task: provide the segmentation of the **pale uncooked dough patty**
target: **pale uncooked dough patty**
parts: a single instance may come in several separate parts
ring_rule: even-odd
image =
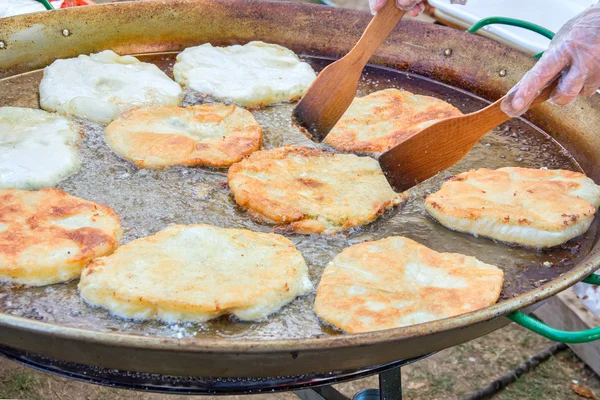
[[[294,52],[282,46],[254,41],[242,46],[214,47],[208,43],[200,46],[188,48],[178,55],[174,70],[175,80],[184,86],[218,99],[248,107],[258,107],[280,102],[297,100],[302,96],[317,76],[309,64],[300,60]]]
[[[171,105],[180,105],[183,97],[182,88],[155,65],[142,62],[131,56],[120,56],[110,49],[96,54],[82,55],[76,58],[57,60],[44,69],[44,75],[40,85],[40,104],[43,109],[81,116],[95,122],[107,124],[118,114],[136,107]]]
[[[80,140],[80,136],[77,130],[66,118],[41,110],[16,107],[0,107],[0,188],[36,189],[53,186],[60,181],[75,173],[80,167],[80,162],[77,146]]]

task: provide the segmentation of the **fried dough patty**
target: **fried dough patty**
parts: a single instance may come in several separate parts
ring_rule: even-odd
[[[294,52],[284,47],[259,41],[254,41],[242,46],[214,47],[209,43],[186,49],[177,56],[177,61],[173,69],[175,80],[185,86],[218,99],[249,107],[258,107],[280,102],[297,100],[302,96],[317,76],[309,64],[301,61]]]
[[[105,136],[109,145],[116,153],[129,160],[139,167],[157,167],[181,164],[188,165],[207,165],[217,167],[226,167],[259,149],[262,141],[262,130],[250,112],[234,105],[214,104],[205,104],[183,108],[172,106],[136,109],[121,115],[106,127]]]
[[[432,97],[413,94],[407,91],[402,91],[395,89],[385,89],[360,98],[355,98],[349,108],[327,136],[325,142],[340,150],[351,152],[372,152],[379,153],[384,152],[395,146],[405,139],[443,119],[463,115],[458,109],[442,100]]]
[[[81,271],[92,259],[112,253],[117,246],[122,234],[120,219],[111,208],[78,198],[56,189],[43,189],[39,191],[28,191],[13,189],[0,190],[0,281],[39,286],[70,280],[79,276]]]
[[[40,104],[43,109],[60,113],[82,116],[92,121],[107,124],[117,115],[132,108],[145,106],[180,105],[183,98],[183,89],[154,64],[140,62],[137,58],[130,56],[120,56],[109,49],[99,53],[79,56],[75,58],[57,60],[44,69],[44,75],[40,85]]]
[[[228,183],[237,203],[264,222],[281,225],[290,224],[281,229],[307,234],[314,233],[331,234],[370,222],[386,210],[401,203],[404,197],[391,189],[376,160],[369,157],[360,157],[353,155],[335,154],[317,149],[299,146],[278,148],[254,153],[249,157],[231,166],[228,173]]]
[[[123,246],[110,256],[97,259],[83,270],[79,286],[80,295],[90,304],[103,307],[118,316],[142,320],[155,319],[168,322],[183,321],[203,321],[227,314],[232,314],[243,320],[256,320],[265,318],[296,297],[312,290],[305,262],[301,254],[289,240],[279,235],[254,232],[242,229],[225,229],[207,225],[175,225],[167,228],[152,236],[135,240]]]
[[[77,145],[81,138],[78,132],[66,118],[42,110],[14,107],[0,107],[0,188],[38,189],[44,187],[50,187],[73,174],[80,168],[80,161],[77,149]]]
[[[504,242],[539,248],[554,247],[586,232],[592,221],[597,208],[600,204],[600,188],[582,173],[563,170],[541,170],[511,167],[494,170],[485,169],[473,170],[458,175],[445,182],[439,191],[428,196],[425,203],[426,211],[443,225],[454,230],[483,236]]]
[[[494,304],[499,297],[503,281],[503,272],[497,267],[483,263],[473,257],[451,253],[439,253],[407,238],[396,236],[381,240],[357,244],[345,249],[332,260],[323,273],[317,292],[315,303],[315,312],[323,320],[348,333],[354,333],[387,329],[417,324],[470,312]]]

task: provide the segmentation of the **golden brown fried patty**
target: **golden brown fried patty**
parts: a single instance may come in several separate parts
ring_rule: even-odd
[[[264,318],[295,298],[312,290],[307,267],[301,254],[289,240],[280,235],[254,232],[242,229],[225,229],[207,225],[175,225],[167,228],[152,236],[135,240],[123,246],[110,256],[97,259],[83,270],[79,286],[81,296],[91,304],[107,308],[111,312],[122,317],[138,319],[157,319],[169,322],[180,321],[203,321],[226,314],[232,314],[243,320],[254,320]]]
[[[563,170],[543,170],[520,168],[503,168],[496,170],[482,169],[469,171],[458,175],[445,182],[439,191],[428,196],[425,205],[428,212],[443,225],[451,229],[483,236],[506,242],[537,248],[556,246],[585,233],[593,220],[596,209],[600,204],[600,188],[582,173]]]
[[[361,98],[356,98],[346,112],[327,136],[325,142],[343,151],[373,152],[378,153],[388,150],[407,138],[442,119],[463,115],[458,109],[439,99],[427,96],[416,95],[409,92],[395,89],[386,89],[369,94]]]
[[[473,311],[494,304],[500,295],[504,273],[497,267],[483,263],[475,258],[453,253],[439,253],[407,238],[396,236],[377,241],[360,243],[345,249],[332,260],[323,273],[317,292],[315,303],[315,311],[320,318],[349,333],[354,333],[387,329],[427,322]]]
[[[186,165],[207,165],[217,167],[226,167],[259,149],[262,141],[262,130],[250,112],[234,105],[216,104],[205,104],[183,108],[172,106],[137,109],[124,113],[107,126],[105,133],[107,142],[116,153],[129,160],[139,167],[158,167],[181,164]]]
[[[69,280],[78,277],[83,267],[94,258],[112,253],[117,246],[122,234],[119,218],[111,208],[71,196],[64,192],[56,189],[43,189],[39,191],[28,191],[12,189],[0,190],[0,280],[35,286],[45,285]]]
[[[335,154],[317,149],[305,147],[285,147],[256,152],[246,159],[229,167],[228,182],[238,204],[266,222],[276,224],[288,224],[284,230],[302,233],[334,233],[370,222],[386,210],[402,202],[403,196],[394,192],[389,185],[376,160],[369,157],[360,157],[353,155]]]

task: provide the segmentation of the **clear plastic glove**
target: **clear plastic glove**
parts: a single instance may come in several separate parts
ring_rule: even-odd
[[[415,17],[422,12],[426,8],[422,0],[395,0],[398,8],[407,11],[407,15],[410,16]],[[369,0],[370,9],[373,15],[375,15],[377,11],[381,10],[388,0]],[[466,0],[451,0],[451,4],[466,4]]]
[[[560,74],[563,74],[550,100],[553,104],[564,105],[570,103],[579,95],[592,96],[600,86],[600,3],[593,6],[569,21],[559,30],[542,57],[536,64],[508,93],[507,97],[502,104],[502,110],[511,117],[519,116],[528,109],[532,102],[542,90]]]
[[[416,16],[423,11],[425,7],[422,0],[389,0],[392,1],[396,1],[397,8],[408,11],[406,15],[415,17]],[[381,10],[388,0],[369,0],[369,6],[372,14],[375,15],[377,11]]]

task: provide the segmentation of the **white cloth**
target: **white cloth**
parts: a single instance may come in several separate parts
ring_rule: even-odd
[[[39,2],[35,0],[0,0],[0,18],[8,17],[18,15],[42,11],[46,10],[44,6]],[[56,8],[60,8],[63,1],[52,1],[51,4]]]
[[[600,318],[600,286],[583,283],[577,283],[574,287],[576,293],[581,300],[584,305],[594,314]]]

